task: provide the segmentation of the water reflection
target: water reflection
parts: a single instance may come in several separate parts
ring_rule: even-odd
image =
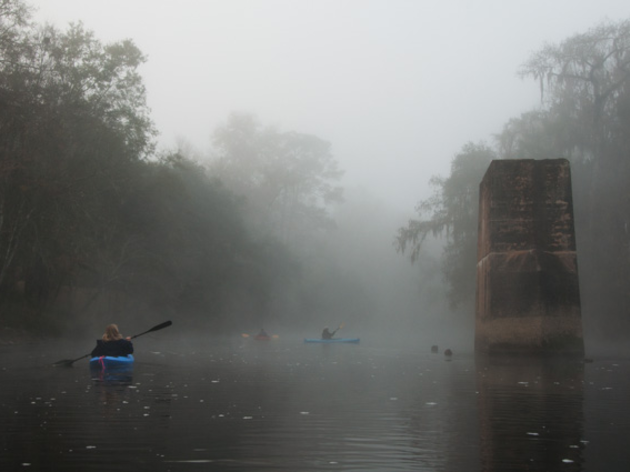
[[[91,377],[94,382],[102,382],[111,385],[130,385],[133,381],[133,367],[125,366],[120,367],[106,368],[107,369],[97,368],[91,368],[90,371]]]
[[[581,362],[567,359],[515,358],[482,358],[476,360],[480,435],[481,471],[537,471],[560,470],[573,472],[582,470],[584,442],[583,432],[584,428],[583,399],[584,366]]]
[[[458,472],[530,470],[598,472],[602,470],[626,470],[630,455],[627,440],[630,434],[630,359],[598,359],[589,364],[510,359],[479,359],[457,352],[450,361],[426,347],[351,345],[304,345],[300,339],[294,343],[209,344],[203,347],[172,345],[140,353],[131,376],[92,375],[85,363],[62,369],[50,367],[52,360],[69,356],[54,349],[40,357],[27,351],[13,355],[0,351],[0,470],[127,471],[141,470],[183,472],[202,470],[235,471],[299,471]]]

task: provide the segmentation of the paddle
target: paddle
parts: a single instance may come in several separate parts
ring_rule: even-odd
[[[327,327],[322,334],[322,339],[333,339],[334,336],[337,331],[341,329],[345,326],[345,323],[341,323],[333,332],[329,332]]]
[[[345,326],[345,323],[341,323],[338,328],[331,333],[331,339],[337,331],[341,329]]]
[[[138,337],[148,333],[157,331],[165,328],[172,325],[172,321],[169,320],[160,324],[155,326],[147,331],[137,334],[131,337],[132,340]],[[82,356],[78,358],[71,360],[62,360],[57,362],[52,365],[54,366],[63,365],[69,367],[71,367],[73,363],[77,361],[85,358],[91,356],[91,352],[87,354]]]

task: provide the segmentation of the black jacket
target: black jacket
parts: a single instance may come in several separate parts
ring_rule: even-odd
[[[133,344],[125,339],[118,339],[120,340],[110,341],[97,340],[97,344],[91,354],[92,357],[109,356],[124,356],[134,353]]]

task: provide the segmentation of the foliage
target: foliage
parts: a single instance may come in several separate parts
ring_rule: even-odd
[[[27,8],[19,1],[5,1],[0,6],[1,22],[4,33],[0,42],[0,190],[0,286],[5,291],[16,283],[24,283],[27,299],[42,306],[76,268],[83,265],[100,247],[100,239],[115,227],[112,222],[121,186],[126,180],[129,166],[150,151],[153,132],[144,100],[144,88],[136,70],[144,58],[131,42],[103,46],[79,25],[63,33],[51,27],[38,28],[27,23]]]
[[[616,23],[605,22],[584,33],[575,35],[557,45],[547,45],[533,55],[520,69],[520,76],[530,76],[540,81],[541,99],[544,98],[545,83],[550,90],[547,96],[548,107],[566,106],[565,113],[574,118],[583,120],[591,125],[594,133],[598,133],[605,121],[614,120],[620,96],[624,94],[630,75],[630,19]],[[595,135],[590,137],[592,142],[601,143],[601,137]]]
[[[503,159],[535,159],[568,158],[572,166],[575,216],[580,262],[583,306],[587,311],[586,318],[600,320],[598,328],[605,332],[608,326],[616,326],[616,334],[630,330],[630,317],[624,307],[630,306],[630,297],[627,287],[630,282],[630,196],[628,184],[630,174],[630,20],[615,22],[604,22],[583,33],[575,35],[558,44],[547,44],[529,58],[518,72],[523,77],[531,77],[540,82],[542,107],[509,120],[497,137],[497,157]],[[437,190],[433,198],[419,205],[418,210],[421,215],[429,213],[432,217],[413,221],[398,233],[398,248],[403,251],[409,248],[413,260],[427,234],[448,233],[444,262],[445,275],[452,288],[461,287],[461,291],[451,292],[451,301],[458,302],[460,295],[474,293],[470,288],[463,289],[462,280],[474,280],[473,271],[475,249],[471,237],[461,237],[450,233],[455,217],[472,232],[476,230],[468,216],[476,220],[477,199],[461,199],[462,207],[453,201],[448,181],[459,182],[458,169],[452,168],[450,179],[432,178]],[[467,183],[478,185],[482,175],[473,168],[462,171]]]
[[[154,296],[160,306],[176,307],[209,323],[230,323],[228,318],[234,299],[239,298],[249,308],[241,308],[239,316],[265,316],[270,289],[277,279],[283,277],[278,262],[283,256],[280,249],[270,255],[270,245],[253,242],[244,227],[239,200],[216,179],[210,178],[199,164],[176,152],[166,154],[157,162],[147,164],[132,189],[128,204],[119,210],[125,227],[132,231],[137,247],[130,255],[122,285],[128,290]]]
[[[450,288],[448,294],[451,305],[456,306],[472,299],[475,292],[475,278],[479,184],[491,160],[496,158],[495,152],[485,144],[467,143],[451,162],[451,174],[447,179],[433,175],[430,181],[435,190],[432,197],[419,203],[416,208],[419,219],[410,220],[406,226],[399,228],[395,243],[397,250],[404,253],[408,251],[412,263],[418,259],[424,241],[429,235],[445,237],[446,241],[443,257],[443,271]]]
[[[23,316],[22,325],[36,325],[31,321],[57,318],[56,327],[62,326],[64,318],[89,322],[91,318],[110,317],[112,313],[162,317],[177,312],[190,319],[199,314],[198,323],[230,326],[235,304],[239,304],[239,316],[263,317],[272,310],[273,293],[287,280],[296,278],[297,267],[286,249],[275,241],[258,237],[254,243],[243,223],[243,203],[217,179],[209,177],[205,168],[178,152],[155,156],[153,141],[154,131],[146,104],[144,83],[137,70],[146,58],[130,40],[104,45],[79,23],[62,32],[50,26],[40,27],[30,23],[28,7],[19,0],[0,0],[0,322],[8,323],[10,314]],[[316,163],[326,161],[327,144],[317,141],[300,154],[299,146],[286,145],[294,136],[283,135],[280,142],[306,162]],[[325,182],[309,179],[311,194],[327,197]]]
[[[215,152],[212,170],[234,192],[245,197],[248,210],[256,231],[277,236],[286,242],[294,244],[314,231],[331,226],[332,222],[326,209],[329,204],[341,201],[342,188],[335,184],[342,176],[328,142],[314,136],[295,132],[280,132],[272,128],[263,128],[253,115],[245,114],[232,114],[225,125],[215,131],[213,140]]]
[[[521,155],[535,157],[530,151],[534,145],[549,155],[569,158],[573,167],[576,220],[578,232],[584,305],[605,318],[617,318],[618,306],[629,306],[630,297],[626,288],[630,280],[630,237],[627,230],[630,220],[630,195],[627,184],[630,179],[630,138],[630,19],[617,22],[604,22],[584,33],[575,35],[556,45],[547,45],[533,55],[523,66],[520,73],[540,81],[544,108],[533,121],[539,131],[523,129],[524,117],[513,121],[512,126],[505,129],[501,136],[504,141],[519,137],[512,151]],[[625,312],[622,317],[630,329],[630,316]]]

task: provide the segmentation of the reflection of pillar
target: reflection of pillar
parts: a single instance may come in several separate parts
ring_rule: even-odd
[[[567,160],[496,160],[491,163],[480,186],[475,347],[477,351],[487,353],[516,352],[543,353],[583,353],[583,346],[576,248],[573,217],[570,168]]]
[[[476,359],[480,433],[480,468],[481,472],[526,471],[549,471],[578,472],[582,470],[583,452],[583,364],[576,362],[564,362],[542,358],[492,357]]]

